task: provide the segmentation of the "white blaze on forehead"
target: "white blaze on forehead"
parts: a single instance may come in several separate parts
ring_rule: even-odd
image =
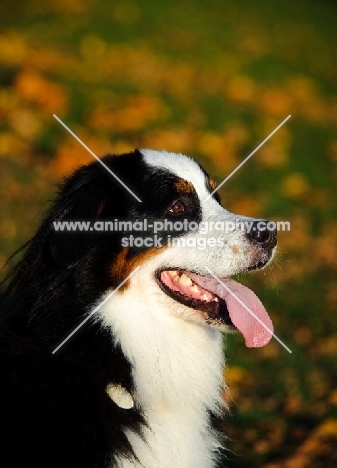
[[[201,205],[203,201],[210,193],[206,188],[207,179],[202,170],[194,160],[182,154],[163,151],[157,151],[145,149],[139,150],[144,157],[144,161],[149,165],[160,169],[167,170],[178,177],[192,183],[198,195]],[[219,207],[218,203],[212,198],[207,201],[207,209],[214,204]]]

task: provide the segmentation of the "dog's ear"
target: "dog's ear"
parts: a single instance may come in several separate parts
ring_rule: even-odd
[[[62,268],[66,268],[75,264],[95,245],[95,239],[97,234],[90,232],[85,232],[81,231],[77,232],[63,232],[52,230],[48,236],[46,246],[48,257],[56,265]],[[67,220],[65,219],[59,222],[60,223]]]
[[[50,211],[48,219],[49,227],[49,232],[45,246],[45,252],[53,263],[62,268],[66,268],[77,263],[95,245],[100,233],[93,230],[93,224],[100,219],[104,211],[107,198],[112,196],[113,187],[109,186],[99,170],[95,170],[91,165],[80,169],[74,175],[67,179],[61,188],[58,196],[54,205]]]

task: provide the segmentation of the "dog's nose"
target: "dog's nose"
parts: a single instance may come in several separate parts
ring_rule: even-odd
[[[263,247],[272,248],[276,246],[277,242],[277,233],[276,226],[269,222],[265,220],[257,220],[252,224],[250,229],[247,235],[251,240],[257,243]],[[273,228],[272,230],[271,225]]]

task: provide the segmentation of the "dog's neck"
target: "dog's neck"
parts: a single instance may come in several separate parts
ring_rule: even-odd
[[[129,430],[126,434],[140,463],[139,466],[168,468],[173,466],[178,467],[209,468],[215,466],[214,454],[221,445],[218,436],[210,427],[210,413],[219,414],[222,403],[221,396],[223,388],[223,365],[222,336],[218,331],[205,326],[183,320],[169,314],[165,307],[161,310],[160,302],[154,311],[145,300],[135,300],[134,295],[127,292],[117,297],[112,297],[101,309],[100,316],[106,326],[111,327],[115,339],[120,345],[133,370],[134,391],[132,397],[135,406],[140,408],[148,424],[148,428],[144,429],[144,440]],[[120,459],[120,467],[135,466],[129,460]]]

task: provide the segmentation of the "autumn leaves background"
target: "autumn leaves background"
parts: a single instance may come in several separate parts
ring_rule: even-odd
[[[2,265],[12,252],[32,235],[60,177],[93,158],[51,116],[55,113],[98,155],[128,151],[136,147],[173,150],[196,157],[220,182],[290,113],[291,118],[221,190],[223,205],[231,211],[246,215],[291,221],[291,231],[279,234],[280,251],[273,267],[263,272],[238,278],[256,291],[272,316],[277,334],[294,351],[290,356],[275,340],[261,350],[246,350],[241,336],[229,336],[226,340],[228,361],[227,380],[232,392],[228,402],[232,410],[224,424],[231,440],[227,444],[237,455],[229,454],[231,467],[336,467],[337,415],[337,330],[336,323],[337,217],[335,188],[337,177],[337,94],[336,31],[337,3],[330,1],[283,1],[185,0],[180,2],[121,0],[82,0],[16,1],[2,0],[0,7],[0,201],[0,259]]]

